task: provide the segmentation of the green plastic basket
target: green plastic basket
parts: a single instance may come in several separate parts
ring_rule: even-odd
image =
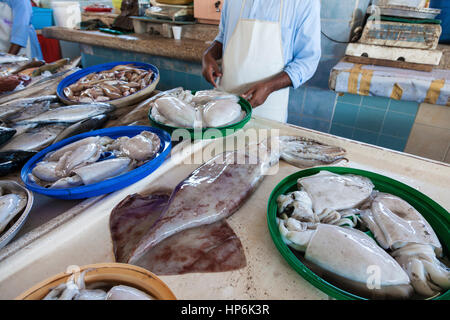
[[[318,276],[303,264],[283,241],[279,232],[276,221],[277,209],[277,200],[278,196],[293,191],[297,190],[297,181],[299,178],[313,175],[325,170],[338,174],[353,174],[363,176],[369,178],[375,186],[376,190],[392,194],[403,199],[417,209],[430,224],[436,233],[443,247],[444,254],[448,256],[450,245],[450,236],[449,232],[450,220],[450,213],[431,199],[417,190],[391,178],[371,172],[362,170],[343,167],[317,167],[300,171],[289,176],[284,179],[275,187],[270,196],[268,204],[267,218],[269,231],[276,246],[280,253],[293,269],[314,286],[330,296],[339,300],[367,300],[367,299],[341,289]],[[432,299],[434,300],[450,300],[450,289],[444,293]]]
[[[248,101],[241,97],[240,97],[239,103],[242,109],[242,110],[246,112],[246,116],[242,120],[237,123],[230,125],[222,127],[214,128],[208,128],[196,129],[180,127],[171,126],[160,122],[152,118],[151,113],[151,107],[148,113],[148,117],[152,126],[157,127],[172,134],[174,131],[179,129],[186,130],[190,133],[192,139],[197,140],[202,139],[213,139],[227,136],[232,134],[236,131],[243,128],[250,120],[252,115],[252,107]],[[205,132],[209,132],[208,133],[205,138]],[[196,90],[191,93],[195,94]],[[217,135],[214,133],[217,132]]]

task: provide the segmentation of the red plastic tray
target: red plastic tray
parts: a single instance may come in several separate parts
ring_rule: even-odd
[[[83,9],[87,12],[111,12],[112,10],[112,8],[102,8],[90,7],[86,7]]]

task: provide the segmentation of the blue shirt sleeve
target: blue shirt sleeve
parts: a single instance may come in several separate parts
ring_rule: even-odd
[[[320,11],[320,1],[312,0],[306,10],[303,20],[300,25],[296,28],[294,38],[294,52],[292,61],[287,64],[284,70],[289,76],[292,82],[293,88],[298,88],[313,76],[317,68],[321,55],[321,34]]]
[[[221,17],[219,27],[219,32],[215,39],[214,40],[219,42],[223,44],[224,43],[224,39],[225,33],[224,35],[225,29],[225,24],[227,20],[228,15],[227,10],[228,12],[228,2],[231,0],[225,0],[223,6],[222,5]]]
[[[32,8],[29,0],[15,0],[8,3],[12,10],[13,18],[13,22],[10,42],[18,45],[22,47],[26,47],[28,40],[30,25],[32,13]]]

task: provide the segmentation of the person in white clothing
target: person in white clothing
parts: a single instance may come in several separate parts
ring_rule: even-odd
[[[43,61],[43,57],[36,33],[35,29],[31,23],[32,11],[30,0],[0,0],[0,52],[4,52],[15,55],[22,54],[30,58],[36,58]]]
[[[202,64],[204,78],[219,89],[237,94],[249,100],[254,109],[254,114],[277,121],[286,122],[288,113],[289,87],[298,88],[313,76],[317,68],[321,54],[320,0],[225,0],[222,10],[218,35],[211,46],[204,52]],[[217,63],[222,58],[222,67]]]

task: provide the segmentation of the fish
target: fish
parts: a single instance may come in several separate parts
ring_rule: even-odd
[[[222,272],[240,269],[246,266],[246,257],[240,240],[224,219],[215,223],[201,226],[183,231],[168,238],[142,256],[135,264],[159,275],[172,275],[196,272]],[[167,205],[171,194],[171,190],[157,190],[148,195],[133,194],[128,196],[113,209],[110,216],[110,227],[113,243],[114,252],[117,262],[126,262],[133,249],[145,233],[158,219],[161,213]]]
[[[3,118],[3,120],[9,123],[16,123],[36,116],[49,110],[51,102],[47,100],[47,101],[38,102],[24,108],[22,110]]]
[[[5,127],[0,127],[0,145],[1,145],[8,141],[16,134],[17,130],[11,128]]]
[[[23,89],[17,90],[13,92],[1,95],[0,98],[0,105],[14,100],[19,99],[36,96],[37,95],[52,95],[56,93],[56,89],[60,81],[67,76],[78,70],[76,69],[70,69],[60,72],[56,73],[50,76],[39,79],[33,79],[31,83]]]
[[[12,63],[16,63],[25,61],[29,61],[30,59],[26,57],[22,56],[5,53],[0,53],[0,64]]]
[[[37,68],[40,67],[45,64],[45,61],[39,60],[38,60],[35,58],[31,59],[33,60],[24,63],[18,64],[17,64],[10,69],[10,73],[13,74],[18,74],[25,70],[33,68]]]
[[[12,193],[0,196],[0,234],[4,230],[9,222],[20,212],[24,209],[27,203],[26,196],[24,192],[21,196],[20,194]]]
[[[32,151],[12,150],[14,151],[0,151],[0,176],[4,176],[14,172],[19,169],[33,156],[38,152]]]
[[[19,213],[23,212],[29,202],[33,200],[32,197],[31,193],[27,191],[24,187],[13,181],[4,180],[0,182],[0,234],[5,231],[8,225]],[[3,246],[7,243],[2,239],[0,246]]]
[[[32,72],[31,76],[34,77],[38,76],[45,72],[45,71],[54,72],[65,65],[69,63],[70,59],[68,58],[64,58],[54,62],[43,65],[38,68]]]
[[[46,147],[50,145],[54,140],[66,127],[62,125],[45,125],[30,129],[24,133],[20,135],[15,136],[4,145],[0,147],[0,151],[10,151],[14,150],[33,151],[39,151]]]
[[[109,120],[109,116],[105,114],[101,114],[93,117],[82,120],[69,126],[60,133],[56,138],[53,143],[55,143],[73,136],[79,134],[101,128]]]
[[[11,121],[8,119],[12,118],[13,119],[19,117],[23,111],[31,107],[31,109],[34,105],[48,102],[51,103],[57,100],[57,98],[54,94],[50,96],[42,96],[30,98],[18,99],[9,102],[4,104],[0,105],[0,119],[3,121]]]
[[[114,110],[114,106],[109,104],[101,103],[92,104],[72,105],[49,110],[36,116],[32,118],[16,122],[16,124],[21,125],[33,123],[45,124],[54,123],[76,123],[85,119],[108,113]]]

